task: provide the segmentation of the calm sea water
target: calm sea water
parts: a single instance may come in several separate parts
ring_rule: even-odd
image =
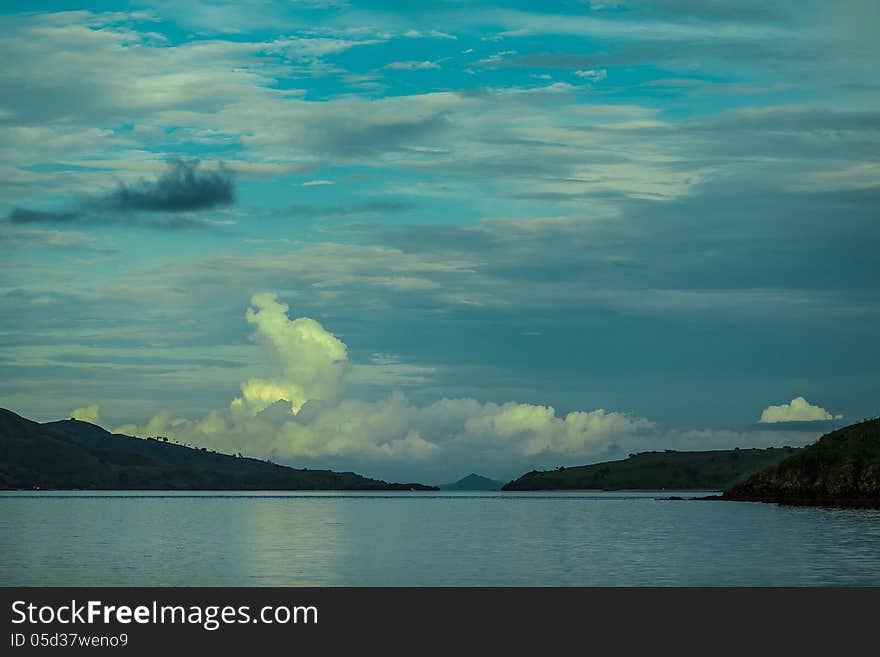
[[[0,586],[109,585],[228,586],[390,585],[880,585],[880,511],[780,507],[770,504],[656,500],[657,493],[119,493],[8,492],[0,494]]]

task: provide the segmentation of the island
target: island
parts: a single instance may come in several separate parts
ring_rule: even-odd
[[[442,490],[453,491],[498,491],[502,489],[504,482],[495,480],[473,473],[472,473],[453,483],[442,484],[438,487]]]
[[[0,409],[0,489],[167,490],[354,490],[358,491],[433,490],[438,488],[415,483],[392,483],[364,477],[355,473],[293,468],[256,459],[177,444],[162,437],[144,439],[109,432],[97,425],[72,419],[42,424],[24,418],[9,410]]]
[[[729,488],[719,499],[785,503],[790,504],[880,507],[880,418],[875,418],[832,431],[799,452]]]
[[[652,451],[632,454],[626,459],[573,467],[562,467],[547,471],[532,471],[505,485],[502,490],[509,491],[569,490],[724,490],[760,471],[798,453],[798,448],[786,446],[777,448],[698,451]]]

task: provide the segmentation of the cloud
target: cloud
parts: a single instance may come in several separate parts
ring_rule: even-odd
[[[188,425],[188,421],[180,418],[174,418],[172,414],[168,411],[163,410],[158,413],[144,425],[126,424],[113,429],[113,433],[132,435],[139,437],[176,436],[180,430]]]
[[[341,391],[348,363],[347,346],[326,330],[315,320],[303,317],[292,320],[287,315],[290,306],[279,302],[274,293],[257,293],[251,299],[252,308],[247,309],[246,319],[255,329],[254,339],[258,342],[269,359],[280,367],[282,376],[271,379],[252,378],[241,385],[242,396],[232,401],[231,408],[253,416],[280,400],[291,403],[291,413],[297,413],[308,400],[333,400]]]
[[[414,29],[409,29],[403,32],[402,36],[406,38],[435,38],[453,40],[457,40],[457,36],[450,34],[436,30],[425,31],[421,31]]]
[[[440,65],[438,63],[430,61],[424,61],[411,60],[407,61],[401,61],[393,62],[383,67],[390,70],[420,70],[439,69]]]
[[[607,79],[607,71],[604,69],[590,69],[586,70],[579,70],[575,71],[575,75],[595,83]]]
[[[8,216],[8,220],[13,223],[23,224],[32,223],[67,223],[75,221],[81,216],[78,212],[61,212],[43,211],[17,207],[12,209]]]
[[[112,211],[131,212],[186,212],[209,209],[232,204],[235,199],[233,174],[221,164],[216,171],[201,170],[198,160],[170,159],[166,171],[153,181],[142,180],[133,186],[121,185],[114,191],[102,199],[95,202],[98,208]]]
[[[201,169],[199,160],[168,159],[165,170],[153,180],[142,179],[131,185],[120,183],[115,190],[103,195],[84,199],[74,208],[61,211],[46,211],[15,207],[10,212],[7,218],[12,224],[70,224],[76,222],[132,222],[132,217],[139,213],[172,215],[199,211],[232,204],[235,199],[234,180],[233,173],[220,164],[216,170]],[[205,225],[204,221],[188,217],[171,216],[170,218],[150,222],[152,226],[171,230],[195,228]]]
[[[626,7],[627,9],[685,20],[694,18],[706,21],[714,21],[743,23],[752,22],[773,22],[779,20],[791,7],[785,7],[785,3],[772,4],[756,0],[655,0],[649,3],[636,3],[624,0],[603,0],[599,2],[591,2],[592,6],[599,5],[601,9]]]
[[[23,229],[11,226],[0,235],[0,244],[12,246],[18,248],[47,248],[67,250],[80,250],[96,252],[107,254],[113,253],[113,249],[102,247],[96,244],[94,240],[87,234],[79,231],[69,230],[45,230]]]
[[[773,165],[788,144],[807,143],[838,162],[813,162],[821,172],[841,167],[843,160],[869,159],[870,139],[856,149],[845,143],[833,144],[840,136],[833,130],[804,131],[781,139],[726,139],[727,131],[715,129],[712,140],[689,132],[686,120],[675,121],[679,132],[667,129],[651,117],[631,117],[636,99],[623,97],[616,109],[626,130],[610,130],[593,118],[580,93],[554,98],[552,112],[541,106],[550,92],[571,91],[572,87],[560,84],[516,99],[501,90],[477,89],[368,98],[339,93],[318,101],[292,93],[280,93],[276,83],[307,42],[344,40],[338,35],[325,38],[285,38],[269,42],[228,41],[216,38],[159,47],[121,20],[89,18],[98,29],[82,29],[70,14],[50,19],[43,15],[15,18],[17,35],[9,47],[10,54],[27,50],[29,57],[0,89],[13,105],[9,119],[28,124],[43,117],[39,135],[32,135],[34,126],[18,126],[8,137],[13,144],[31,134],[27,147],[6,149],[16,153],[14,176],[36,175],[19,170],[24,158],[39,163],[53,160],[41,154],[57,147],[61,139],[74,140],[81,160],[92,159],[105,148],[127,148],[132,161],[156,144],[149,134],[186,142],[197,132],[241,146],[245,160],[289,165],[364,160],[372,167],[423,170],[472,181],[475,174],[490,183],[531,192],[542,186],[569,187],[597,193],[609,189],[646,194],[687,192],[682,180],[700,181],[707,158],[714,172],[755,160],[765,163],[755,178],[764,181],[784,168]],[[588,73],[612,65],[605,54],[528,52],[516,66],[569,66]],[[609,26],[622,29],[629,24],[630,12],[613,13],[587,23],[601,33]],[[736,28],[733,42],[784,44],[802,43],[798,39],[749,37]],[[811,53],[835,53],[810,34],[802,36]],[[511,18],[525,22],[532,14],[518,12],[491,16],[503,25]],[[88,174],[52,178],[69,189]],[[711,34],[712,24],[687,22],[688,29]],[[118,121],[136,122],[139,129],[128,132],[114,129]],[[533,15],[568,25],[578,17]],[[700,48],[714,48],[717,40],[709,36],[695,40]],[[602,161],[611,155],[627,161],[606,170]],[[395,65],[426,66],[436,62],[409,59]],[[651,20],[646,23],[661,33],[671,26]],[[663,44],[662,53],[677,53],[682,49]],[[741,152],[754,143],[765,153]],[[700,55],[680,55],[690,66]],[[769,57],[764,68],[777,66],[779,58]],[[763,70],[761,79],[772,78],[775,69]],[[794,175],[808,185],[813,182],[798,172]],[[57,61],[60,43],[66,61]],[[810,159],[800,158],[798,167],[808,166]],[[181,122],[194,126],[192,130],[179,129]],[[653,60],[638,55],[636,64]]]
[[[802,396],[797,396],[788,404],[772,405],[764,409],[758,422],[762,423],[803,422],[843,419],[843,415],[833,415],[824,408],[811,404]]]
[[[241,396],[234,399],[227,410],[215,410],[199,420],[183,420],[164,410],[144,425],[125,425],[116,431],[141,436],[170,435],[185,443],[290,462],[334,463],[367,462],[374,468],[394,464],[414,464],[441,469],[479,459],[521,464],[524,459],[543,461],[564,458],[581,459],[604,452],[611,443],[624,443],[654,426],[648,419],[601,409],[560,414],[551,406],[514,402],[500,404],[467,398],[445,398],[427,405],[417,405],[398,390],[374,401],[342,397],[349,369],[348,347],[313,318],[289,318],[289,307],[279,301],[275,293],[255,293],[245,317],[255,330],[253,337],[281,374],[274,378],[251,378],[241,384]]]
[[[506,439],[517,445],[519,453],[531,456],[545,452],[561,454],[570,454],[584,453],[594,441],[613,436],[622,437],[640,430],[653,427],[652,423],[643,418],[635,418],[616,412],[607,413],[603,408],[589,412],[573,411],[562,417],[557,416],[554,407],[509,402],[501,405],[489,403],[481,407],[480,412],[466,421],[465,428],[468,433],[477,436]]]
[[[74,419],[94,424],[99,420],[99,406],[96,404],[88,406],[74,409],[75,410],[70,411],[69,416]]]
[[[624,0],[587,0],[587,3],[592,11],[600,11],[618,8],[624,6]]]
[[[401,276],[399,277],[390,277],[385,280],[377,280],[377,284],[388,287],[395,290],[405,291],[426,290],[438,289],[442,286],[434,281],[425,278]]]

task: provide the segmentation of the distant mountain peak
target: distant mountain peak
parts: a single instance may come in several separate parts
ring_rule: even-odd
[[[500,490],[504,482],[497,481],[475,473],[471,473],[453,483],[440,485],[441,490],[462,490],[485,491],[491,491]]]

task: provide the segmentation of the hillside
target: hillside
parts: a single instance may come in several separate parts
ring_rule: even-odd
[[[102,428],[85,422],[70,420],[40,424],[23,418],[8,410],[0,409],[0,489],[32,488],[67,489],[249,490],[436,490],[419,484],[391,484],[348,472],[296,469],[255,459],[222,454],[153,439],[142,439],[108,432]]]
[[[754,473],[776,464],[800,450],[790,447],[761,449],[744,449],[688,452],[680,451],[646,452],[633,455],[626,459],[576,467],[566,467],[548,471],[532,471],[505,485],[502,490],[509,491],[542,490],[577,490],[581,489],[608,490],[636,489],[653,490],[669,489],[678,490],[724,490]]]
[[[501,490],[504,483],[472,473],[455,482],[447,484],[442,484],[438,487],[442,490],[457,491],[496,491]]]
[[[834,430],[798,453],[734,486],[724,493],[723,499],[780,502],[803,504],[846,504],[880,506],[880,419],[874,419]]]

